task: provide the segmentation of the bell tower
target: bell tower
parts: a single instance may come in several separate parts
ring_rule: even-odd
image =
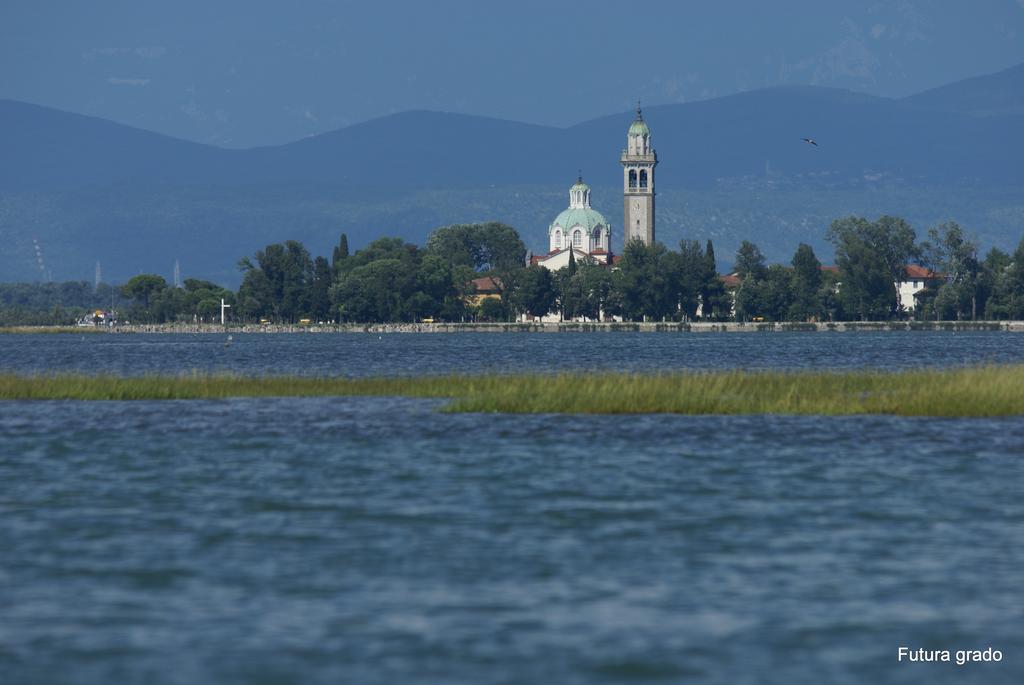
[[[627,135],[627,147],[622,153],[620,160],[624,170],[624,239],[626,243],[637,238],[650,246],[655,240],[655,212],[654,169],[657,163],[657,156],[651,144],[650,130],[643,118],[642,112],[638,102],[635,119],[630,126]]]

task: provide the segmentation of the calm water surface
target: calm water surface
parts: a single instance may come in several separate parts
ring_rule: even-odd
[[[225,335],[0,335],[0,371],[43,372],[56,370],[129,374],[186,372],[192,370],[252,373],[355,376],[492,371],[538,371],[600,369],[652,370],[698,368],[901,368],[921,366],[951,366],[982,363],[1024,363],[1024,335],[1001,332],[887,332],[883,333],[706,333],[695,334],[603,333],[502,334],[496,333],[424,334],[233,334],[230,343]]]
[[[0,411],[0,683],[1020,683],[1024,673],[1024,420],[944,420],[895,418],[445,415],[430,401],[383,398],[305,398],[161,402],[4,402]],[[890,334],[237,336],[227,348],[223,336],[0,336],[0,370],[169,371],[200,369],[271,373],[366,374],[528,369],[961,365],[986,360],[1024,362],[1023,339],[1010,334]],[[950,650],[995,647],[1004,653],[1001,664],[897,664],[900,645]]]

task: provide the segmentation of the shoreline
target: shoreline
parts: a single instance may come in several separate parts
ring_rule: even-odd
[[[821,322],[817,323],[775,322],[740,323],[736,322],[618,322],[600,323],[596,322],[443,323],[337,324],[311,325],[287,324],[135,324],[110,327],[44,326],[19,326],[0,328],[0,334],[157,334],[290,333],[315,334],[454,333],[577,333],[586,332],[603,333],[626,332],[663,333],[877,332],[934,331],[959,332],[1011,332],[1024,333],[1024,321],[879,321],[875,322]]]

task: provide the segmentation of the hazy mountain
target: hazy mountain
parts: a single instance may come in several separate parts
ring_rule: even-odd
[[[898,98],[972,75],[992,72],[1024,60],[1024,8],[1020,0],[824,2],[820,0],[726,0],[718,2],[553,2],[542,0],[484,3],[471,0],[349,2],[310,0],[301,3],[192,0],[168,2],[42,2],[7,0],[0,2],[0,96],[98,116],[188,140],[238,149],[284,143],[392,113],[420,109],[459,112],[566,127],[600,114],[628,109],[637,98],[648,104],[693,102],[768,87],[812,84]]]
[[[0,191],[32,189],[51,190],[127,182],[160,183],[209,179],[231,159],[230,152],[218,148],[180,140],[104,120],[10,100],[0,101]]]
[[[904,101],[920,107],[973,114],[979,116],[1017,115],[1024,114],[1024,63],[996,73],[962,80],[908,97]]]
[[[616,229],[621,222],[620,154],[633,113],[606,116],[563,129],[472,116],[421,111],[401,113],[280,146],[235,151],[187,142],[89,117],[11,101],[0,101],[0,275],[3,281],[39,278],[33,238],[42,246],[45,268],[57,279],[90,278],[95,261],[102,261],[105,277],[117,281],[140,271],[168,272],[177,257],[187,275],[236,281],[235,261],[271,241],[298,238],[323,253],[344,229],[357,247],[380,235],[399,235],[419,243],[439,224],[498,218],[516,226],[533,249],[544,249],[547,221],[565,205],[565,191],[580,170],[595,189],[594,202]],[[852,212],[904,214],[918,223],[957,218],[989,245],[1010,246],[1024,233],[1024,208],[1016,189],[1024,185],[1024,114],[1017,109],[1024,66],[969,80],[901,100],[878,98],[836,89],[809,87],[770,88],[707,101],[645,109],[658,153],[659,237],[670,245],[683,236],[721,240],[725,258],[741,237],[758,241],[771,259],[788,259],[800,239],[826,252],[823,236],[829,219]],[[804,136],[817,139],[817,148],[801,141]]]

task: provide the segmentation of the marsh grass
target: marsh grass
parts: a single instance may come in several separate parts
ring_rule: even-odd
[[[458,412],[635,414],[639,413],[718,414],[813,414],[820,415],[885,414],[907,416],[971,417],[1024,415],[1024,365],[886,372],[866,370],[844,372],[726,371],[656,374],[631,374],[606,372],[550,375],[467,375],[365,378],[212,375],[195,373],[186,375],[132,377],[68,374],[27,376],[0,375],[0,399],[15,400],[44,399],[96,400],[207,399],[237,397],[362,396],[398,396],[451,399],[443,411]]]

